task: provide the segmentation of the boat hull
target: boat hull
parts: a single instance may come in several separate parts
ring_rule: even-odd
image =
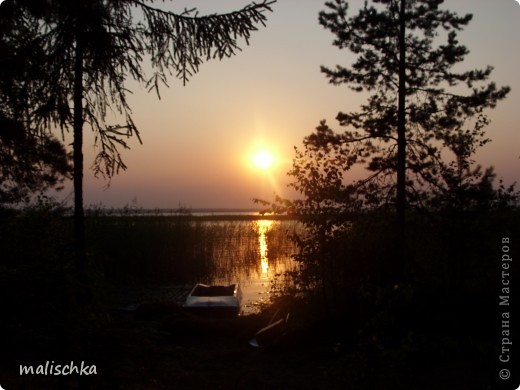
[[[225,286],[210,286],[202,284],[195,285],[188,295],[183,306],[187,311],[197,315],[213,317],[233,317],[238,315],[241,309],[242,293],[238,283]]]

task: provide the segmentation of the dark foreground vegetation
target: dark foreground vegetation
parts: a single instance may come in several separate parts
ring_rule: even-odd
[[[502,282],[502,238],[509,237],[510,256],[514,258],[519,235],[520,217],[518,210],[483,212],[476,216],[438,216],[432,219],[417,216],[410,218],[407,253],[409,260],[401,283],[396,284],[391,272],[391,222],[382,214],[365,214],[341,240],[342,246],[330,251],[330,263],[322,268],[324,284],[318,286],[305,271],[278,281],[274,303],[259,314],[223,320],[202,319],[188,315],[172,301],[148,303],[133,313],[117,309],[123,302],[120,285],[175,282],[175,274],[204,275],[203,249],[216,231],[205,231],[202,224],[190,223],[187,217],[173,218],[87,217],[88,259],[88,287],[79,283],[73,256],[72,221],[57,208],[42,206],[20,214],[3,213],[0,226],[1,255],[0,292],[2,299],[2,349],[0,383],[5,389],[61,388],[156,389],[242,388],[249,389],[494,389],[505,383],[498,378],[503,334],[500,301]],[[289,332],[279,343],[267,349],[255,349],[247,344],[257,330],[266,325],[277,309],[290,313]],[[56,364],[96,365],[96,375],[20,375],[20,365],[43,365],[47,362]],[[182,259],[191,258],[189,264],[166,264],[166,259]],[[510,271],[511,288],[519,285],[517,273]],[[82,297],[85,286],[90,294],[87,302]],[[160,256],[173,250],[176,256]]]

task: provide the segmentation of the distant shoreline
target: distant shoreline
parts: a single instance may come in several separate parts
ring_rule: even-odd
[[[172,217],[177,218],[181,217],[196,220],[257,220],[261,219],[278,220],[290,220],[296,218],[293,216],[282,215],[270,213],[266,210],[235,208],[198,208],[194,209],[182,208],[157,208],[153,209],[131,208],[112,208],[108,209],[86,209],[86,217],[106,216],[127,217]]]

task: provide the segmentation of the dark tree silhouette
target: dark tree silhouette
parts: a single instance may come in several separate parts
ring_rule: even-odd
[[[367,103],[357,112],[346,113],[340,112],[337,116],[340,125],[348,128],[342,133],[336,134],[323,123],[305,142],[313,150],[328,154],[333,151],[336,160],[327,163],[329,171],[341,176],[340,170],[348,170],[355,164],[364,164],[370,172],[369,177],[357,182],[346,190],[350,197],[354,192],[358,201],[365,205],[393,204],[396,209],[399,247],[404,249],[405,235],[405,212],[408,201],[420,202],[432,187],[438,188],[447,183],[450,170],[445,162],[445,150],[452,150],[461,168],[468,162],[469,154],[464,151],[471,151],[487,142],[483,137],[482,127],[488,122],[482,110],[493,107],[510,92],[508,87],[499,88],[492,82],[486,83],[492,71],[492,67],[457,73],[453,67],[463,61],[469,50],[457,41],[457,32],[470,22],[472,15],[459,16],[451,11],[441,9],[442,0],[379,0],[366,3],[355,16],[348,17],[348,2],[341,0],[326,2],[328,10],[320,12],[319,23],[335,35],[334,45],[341,49],[348,49],[356,55],[356,61],[349,67],[338,66],[333,69],[322,66],[322,71],[333,85],[347,84],[353,91],[370,93]],[[302,180],[310,172],[303,172],[301,163],[293,172],[301,188]]]
[[[32,195],[38,192],[43,192],[50,188],[60,189],[63,182],[72,172],[71,160],[62,143],[51,135],[37,136],[30,130],[25,129],[21,122],[0,113],[0,206],[16,205],[23,202],[29,202]]]
[[[126,168],[120,154],[120,148],[128,148],[127,139],[134,136],[141,142],[140,134],[132,118],[127,98],[126,80],[132,79],[144,84],[159,95],[159,86],[167,83],[167,77],[173,75],[187,82],[205,60],[233,56],[239,48],[237,40],[241,38],[249,44],[250,33],[266,20],[265,13],[274,1],[265,0],[260,3],[253,3],[238,11],[220,15],[199,16],[194,9],[177,14],[152,6],[154,1],[122,0],[49,0],[44,2],[32,0],[12,0],[3,5],[2,17],[13,21],[1,39],[19,42],[18,52],[27,63],[27,78],[20,78],[18,86],[26,95],[25,118],[42,134],[58,128],[62,131],[73,130],[74,194],[74,215],[77,249],[82,254],[85,246],[83,198],[83,131],[85,124],[93,130],[100,150],[93,167],[95,173],[109,177]],[[108,116],[115,112],[121,119],[121,123],[108,124]],[[154,73],[146,76],[142,64],[147,59]]]
[[[33,194],[45,191],[50,188],[60,189],[64,179],[70,176],[72,170],[71,159],[63,144],[51,134],[43,134],[35,130],[26,115],[27,111],[27,105],[31,103],[25,85],[34,75],[30,73],[31,64],[29,60],[36,52],[27,52],[19,48],[24,47],[24,41],[31,33],[30,26],[20,26],[18,34],[7,39],[5,33],[10,31],[13,27],[13,20],[5,17],[0,17],[0,24],[0,106],[0,205],[13,205],[29,201]],[[8,6],[4,4],[2,11]]]

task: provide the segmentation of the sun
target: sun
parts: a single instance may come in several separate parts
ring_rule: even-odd
[[[255,152],[252,157],[252,164],[257,168],[263,170],[267,170],[271,168],[274,164],[275,160],[273,154],[270,152],[266,150],[260,150],[256,152]]]

